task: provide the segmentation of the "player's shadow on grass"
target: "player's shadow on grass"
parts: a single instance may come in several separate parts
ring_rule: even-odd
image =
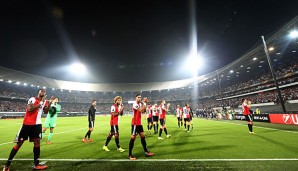
[[[290,146],[284,143],[279,142],[273,139],[271,139],[267,137],[257,134],[254,136],[256,136],[269,142],[270,143],[272,143],[285,149],[292,152],[294,151],[298,151],[298,148]]]

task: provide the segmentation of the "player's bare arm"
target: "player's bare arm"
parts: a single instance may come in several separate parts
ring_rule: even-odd
[[[146,107],[143,102],[141,102],[142,104],[142,108],[139,108],[138,111],[140,111],[142,113],[146,111]]]
[[[170,105],[170,103],[168,103],[166,108],[165,111],[168,112]]]
[[[27,107],[28,111],[31,112],[35,110],[41,106],[41,104],[37,104],[35,107],[33,104],[28,104]]]
[[[121,104],[120,112],[118,113],[123,113],[124,107],[124,106],[125,105]]]
[[[48,105],[43,108],[43,111],[46,115],[48,113],[52,103],[55,98],[54,96],[51,96],[50,100]],[[43,102],[45,102],[45,98],[44,97]]]
[[[116,116],[120,114],[117,112],[111,112],[113,116]]]

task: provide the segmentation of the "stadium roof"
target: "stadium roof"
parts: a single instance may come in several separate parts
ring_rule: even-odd
[[[127,92],[159,90],[168,89],[180,88],[185,87],[192,86],[194,82],[199,82],[204,80],[204,77],[199,77],[181,80],[173,81],[162,82],[140,83],[111,83],[113,84],[105,83],[86,83],[67,81],[60,80],[43,77],[14,70],[3,67],[0,67],[0,78],[6,81],[10,80],[14,82],[18,82],[41,86],[42,87],[48,87],[57,89],[72,90],[85,91],[108,92]]]
[[[227,79],[220,79],[223,81],[229,81],[229,75],[232,69],[234,73],[252,70],[257,70],[260,65],[267,60],[264,52],[262,43],[258,41],[258,45],[253,49],[249,51],[231,63],[221,68],[216,71],[198,77],[181,80],[161,82],[139,83],[84,83],[78,82],[66,81],[43,77],[22,72],[10,69],[4,67],[0,67],[0,78],[6,81],[10,80],[14,82],[18,82],[48,87],[58,89],[72,90],[85,91],[108,92],[124,92],[147,91],[155,90],[172,89],[179,88],[196,86],[198,84],[218,76],[217,73],[222,76],[227,76]],[[289,53],[298,51],[297,46],[298,45],[297,38],[292,41],[287,36],[291,30],[298,30],[298,16],[282,27],[274,34],[267,39],[266,40],[269,47],[275,47],[275,51],[272,51],[272,57],[275,58],[281,54],[291,52]]]

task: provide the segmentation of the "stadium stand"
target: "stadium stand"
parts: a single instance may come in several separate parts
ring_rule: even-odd
[[[49,96],[59,97],[62,105],[62,113],[71,113],[75,112],[82,113],[86,112],[92,100],[96,99],[98,103],[98,112],[103,114],[108,112],[114,96],[119,95],[123,97],[124,103],[134,100],[134,96],[136,92],[142,92],[142,96],[148,97],[151,102],[160,102],[162,98],[171,103],[171,111],[174,111],[175,105],[178,104],[182,105],[186,102],[190,103],[192,107],[198,115],[206,115],[206,113],[223,112],[227,109],[241,114],[241,110],[238,108],[243,97],[248,98],[256,106],[260,106],[262,112],[281,112],[280,104],[264,50],[262,45],[259,41],[256,46],[233,62],[213,72],[198,77],[182,80],[162,82],[122,84],[94,83],[82,83],[51,79],[17,71],[2,67],[0,67],[0,112],[24,112],[27,98],[35,95],[38,89],[45,87]],[[297,113],[298,93],[298,64],[297,60],[298,40],[295,39],[285,38],[291,29],[298,25],[298,18],[296,17],[266,40],[269,47],[275,47],[269,52],[273,63],[273,67],[280,87],[283,99],[288,110],[288,112]]]

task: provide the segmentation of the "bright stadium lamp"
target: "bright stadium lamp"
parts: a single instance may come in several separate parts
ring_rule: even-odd
[[[197,76],[199,70],[202,65],[203,61],[202,57],[198,54],[196,55],[190,55],[187,60],[186,65],[187,69],[188,67],[194,75]]]
[[[71,72],[75,74],[84,74],[86,72],[86,68],[85,65],[84,65],[81,63],[75,63],[71,65],[70,68]]]
[[[298,37],[298,31],[294,30],[290,32],[289,35],[290,38],[294,39]]]

